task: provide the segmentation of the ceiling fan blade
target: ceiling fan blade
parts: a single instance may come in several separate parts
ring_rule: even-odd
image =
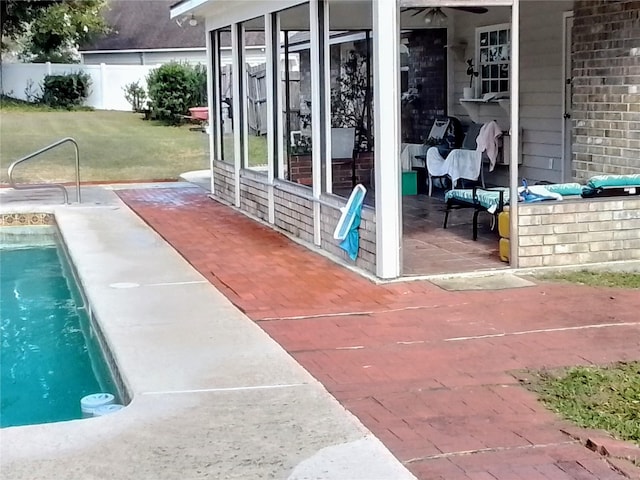
[[[446,7],[453,9],[476,14],[483,14],[488,12],[488,8],[484,7],[477,7],[469,6],[467,7]],[[402,10],[406,12],[413,10],[416,12],[410,16],[416,16],[423,13],[426,11],[439,7],[407,7]]]
[[[410,16],[413,16],[411,17],[416,16],[422,13],[426,10],[428,10],[432,7],[407,7],[409,8],[404,8],[403,11],[407,12],[412,10],[416,10],[417,11]]]
[[[485,7],[475,7],[469,6],[471,7],[448,7],[450,8],[470,13],[479,14],[483,14],[488,12],[488,9]]]

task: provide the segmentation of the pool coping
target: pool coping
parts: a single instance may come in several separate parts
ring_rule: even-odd
[[[82,205],[59,206],[30,204],[0,208],[0,213],[53,213],[57,224],[90,305],[90,314],[98,321],[132,400],[124,410],[99,418],[1,429],[2,474],[15,478],[87,478],[87,473],[115,478],[195,478],[207,474],[216,478],[363,478],[414,478],[390,452],[269,336],[243,314],[111,192],[109,187],[91,187],[97,198]]]

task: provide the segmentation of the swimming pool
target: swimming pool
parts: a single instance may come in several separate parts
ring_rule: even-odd
[[[80,290],[55,234],[55,227],[22,227],[19,234],[2,235],[0,246],[0,324],[2,348],[0,355],[0,427],[56,422],[82,418],[80,403],[81,397],[98,392],[107,392],[119,397],[117,388],[91,325]]]

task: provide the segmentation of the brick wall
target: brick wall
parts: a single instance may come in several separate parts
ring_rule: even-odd
[[[250,171],[251,170],[244,170],[240,180],[241,209],[258,218],[264,221],[268,221],[269,215],[268,198],[267,187],[264,183],[267,179],[266,175]],[[257,178],[263,181],[257,181],[253,178]]]
[[[523,204],[519,206],[519,267],[528,267],[574,265],[602,262],[640,259],[640,196],[631,197],[613,197],[597,199],[555,202],[547,202],[536,204]]]
[[[447,62],[445,45],[446,41],[446,29],[426,29],[422,30],[415,30],[402,36],[408,41],[407,46],[409,51],[408,60],[408,87],[419,89],[419,98],[408,104],[403,104],[401,122],[402,141],[410,143],[423,143],[427,138],[435,117],[446,115],[446,96]]]
[[[640,173],[640,2],[636,0],[613,1],[607,0],[576,0],[574,8],[574,25],[572,34],[573,102],[573,166],[576,180],[583,181],[596,174],[604,173],[617,174]]]
[[[374,274],[376,271],[376,235],[375,210],[367,206],[363,207],[361,215],[361,222],[359,230],[360,238],[358,257],[355,262],[350,259],[345,251],[339,247],[339,242],[333,238],[333,234],[341,214],[339,208],[345,205],[346,199],[332,195],[323,195],[322,200],[328,203],[335,204],[336,209],[321,204],[321,238],[323,250],[328,252],[348,263]]]
[[[214,181],[215,196],[220,198],[225,202],[231,204],[235,204],[235,184],[234,180],[235,176],[234,170],[234,166],[231,164],[219,161],[214,161],[213,169]]]
[[[275,228],[285,232],[309,244],[313,244],[314,235],[313,202],[303,197],[312,194],[308,187],[292,184],[282,184],[274,190]],[[268,223],[268,200],[267,185],[257,180],[265,180],[264,175],[248,170],[243,170],[240,182],[241,196],[241,210]],[[347,199],[334,195],[325,194],[322,198],[324,202],[335,204],[335,208],[321,205],[321,248],[331,254],[349,263],[353,263],[332,237],[341,213],[339,209],[345,205]],[[360,229],[360,251],[355,266],[375,274],[376,268],[376,253],[375,209],[365,206],[362,211],[362,219]],[[233,166],[222,162],[214,162],[216,197],[229,204],[234,204],[234,177]]]
[[[299,188],[301,193],[310,195],[310,190],[305,187],[299,187],[291,186],[291,189],[286,191],[279,189],[274,189],[275,213],[275,226],[297,238],[309,243],[313,243],[313,235],[314,231],[313,222],[313,202],[303,198],[295,193],[296,189]]]
[[[312,184],[312,160],[311,155],[290,155],[288,164],[290,181],[304,185],[311,186]]]
[[[289,159],[290,179],[293,182],[308,186],[312,186],[312,160],[310,155],[291,155]],[[337,159],[333,161],[332,169],[333,189],[352,188],[352,165],[351,160],[345,160]],[[371,172],[374,166],[374,161],[373,152],[362,152],[357,154],[356,163],[356,183],[361,183],[368,186],[371,182]]]

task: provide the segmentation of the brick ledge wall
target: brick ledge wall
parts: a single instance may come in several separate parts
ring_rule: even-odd
[[[640,196],[593,199],[566,200],[552,203],[519,205],[519,267],[560,266],[640,259]]]

